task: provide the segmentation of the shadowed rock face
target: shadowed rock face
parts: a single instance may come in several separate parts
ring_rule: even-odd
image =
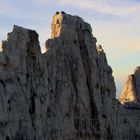
[[[16,26],[15,25],[12,32],[8,34],[8,38],[6,42],[5,40],[2,45],[4,51],[0,53],[0,140],[30,140],[41,139],[40,124],[41,112],[45,112],[45,105],[46,104],[42,105],[40,100],[45,95],[46,91],[44,84],[43,74],[44,70],[44,64],[41,53],[38,40],[38,35],[35,31],[29,30]]]
[[[96,47],[96,39],[92,34],[92,30],[89,24],[85,22],[79,17],[57,12],[53,18],[52,27],[52,38],[46,41],[46,46],[47,52],[43,54],[41,53],[38,39],[38,34],[34,31],[15,26],[12,32],[8,34],[8,39],[2,43],[3,50],[0,54],[0,140],[121,140],[119,129],[121,118],[117,117],[121,111],[116,108],[121,108],[115,98],[115,86],[111,68],[107,63],[106,56],[101,46]]]
[[[90,25],[82,20],[80,17],[68,15],[66,14],[58,13],[53,17],[52,28],[52,39],[47,40],[46,43],[47,52],[44,55],[44,60],[45,58],[48,73],[48,77],[50,81],[47,86],[50,88],[48,92],[51,97],[50,103],[48,107],[50,114],[49,118],[45,127],[48,129],[48,137],[51,138],[68,140],[66,139],[79,140],[85,140],[102,139],[104,140],[115,139],[116,135],[116,127],[115,106],[116,102],[115,97],[115,86],[111,68],[108,66],[105,54],[101,46],[98,49],[96,46],[96,39],[92,35],[92,31]],[[55,130],[55,134],[51,134],[51,130]],[[48,128],[49,124],[52,126]]]

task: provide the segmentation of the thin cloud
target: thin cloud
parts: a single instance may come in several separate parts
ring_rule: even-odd
[[[135,13],[140,12],[140,3],[137,1],[127,0],[127,2],[124,0],[125,1],[119,0],[115,1],[109,0],[77,0],[59,0],[55,1],[47,0],[43,0],[37,1],[39,0],[33,0],[32,2],[35,4],[42,5],[46,4],[47,5],[54,5],[62,8],[63,7],[69,7],[81,9],[88,10],[92,12],[95,12],[103,14],[119,16],[128,16]]]
[[[46,0],[34,0],[32,1],[33,3],[39,5],[37,4],[41,5],[54,3],[56,1]]]
[[[114,2],[114,0],[112,3],[112,0],[104,0],[106,1],[98,0],[75,0],[77,1],[73,0],[60,0],[56,2],[58,3],[57,4],[65,6],[77,7],[78,8],[94,11],[99,12],[97,13],[107,14],[119,16],[127,16],[134,13],[138,12],[140,8],[140,4],[139,6],[136,2],[128,2],[132,4],[124,4],[127,2],[123,2],[119,0]],[[123,4],[120,4],[121,3]]]
[[[14,10],[13,6],[7,1],[5,0],[1,0],[0,3],[0,14],[5,15],[7,14],[7,16],[9,12],[10,14],[10,11]]]

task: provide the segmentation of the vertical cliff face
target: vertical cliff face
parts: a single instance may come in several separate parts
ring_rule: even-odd
[[[48,69],[48,74],[50,81],[50,89],[49,93],[51,96],[51,102],[49,106],[50,112],[50,120],[47,122],[52,125],[50,132],[55,129],[55,135],[53,135],[53,138],[57,137],[57,139],[75,139],[79,140],[92,139],[107,139],[107,140],[115,138],[115,129],[116,124],[115,117],[115,112],[113,106],[115,103],[115,87],[114,80],[112,76],[112,71],[110,67],[107,63],[105,54],[101,46],[96,49],[96,39],[92,35],[92,31],[90,25],[78,17],[60,13],[56,13],[58,14],[54,16],[52,24],[52,38],[46,42],[47,52],[44,56],[45,57]]]
[[[89,24],[85,22],[79,17],[57,12],[53,18],[52,27],[52,38],[46,41],[46,46],[47,52],[41,55],[38,39],[38,34],[34,31],[15,26],[12,32],[8,34],[8,40],[3,42],[3,52],[0,53],[0,140],[55,140],[53,139],[62,140],[113,140],[118,139],[117,122],[116,113],[115,86],[111,68],[107,63],[106,56],[101,46],[96,47],[96,39],[92,34],[92,30]]]
[[[139,118],[140,114],[140,67],[137,67],[134,72],[134,74],[129,75],[123,89],[119,99],[122,104],[120,107],[119,120],[120,118],[119,124],[120,122],[120,127],[122,139],[126,140],[130,140],[134,139],[135,140],[139,140],[140,138],[140,122]]]
[[[36,136],[39,127],[36,123],[40,120],[40,111],[42,107],[39,100],[41,96],[45,93],[45,89],[43,86],[42,75],[43,70],[44,72],[42,58],[39,45],[37,32],[30,30],[15,26],[12,32],[8,34],[8,38],[6,42],[5,40],[2,45],[4,51],[0,53],[0,140],[35,140]]]

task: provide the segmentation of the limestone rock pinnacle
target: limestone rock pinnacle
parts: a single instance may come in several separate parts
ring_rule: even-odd
[[[61,129],[62,129],[65,140],[70,139],[78,140],[79,139],[89,140],[94,139],[108,139],[117,138],[117,131],[115,130],[116,122],[117,121],[112,119],[115,118],[115,102],[116,104],[115,95],[115,87],[114,80],[110,66],[108,66],[106,57],[104,52],[98,52],[96,44],[96,38],[92,36],[92,31],[91,26],[78,16],[72,16],[62,12],[57,14],[53,17],[52,28],[52,39],[47,40],[46,43],[47,53],[44,54],[48,70],[48,76],[51,80],[49,83],[51,88],[49,92],[52,94],[51,100],[56,100],[57,104],[52,101],[49,106],[49,110],[51,110],[51,114],[50,118],[48,122],[56,131],[56,135],[58,139],[63,139],[59,132],[61,123]],[[59,107],[61,109],[59,112]],[[55,124],[51,122],[56,122]]]
[[[126,83],[125,84],[119,99],[122,103],[129,102],[133,102],[137,103],[135,102],[140,102],[140,67],[138,67],[134,70],[134,74],[129,75]]]
[[[77,35],[81,33],[80,32],[84,31],[88,31],[88,32],[92,33],[92,30],[90,25],[82,20],[83,19],[77,16],[74,16],[66,14],[62,11],[63,12],[58,12],[53,16],[52,29],[52,38],[56,38],[57,37],[62,36],[68,39],[71,38],[73,38],[75,40],[77,39]]]
[[[127,80],[122,91],[120,96],[119,99],[121,103],[119,110],[119,116],[118,114],[120,132],[120,136],[122,136],[122,139],[125,140],[139,140],[140,138],[140,122],[139,118],[140,114],[140,67],[137,67],[134,71],[134,73],[128,76]]]

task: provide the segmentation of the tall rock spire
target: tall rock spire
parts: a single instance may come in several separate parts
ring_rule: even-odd
[[[48,70],[48,75],[50,80],[49,84],[49,93],[51,96],[51,104],[49,105],[49,109],[51,112],[48,122],[52,127],[48,132],[49,135],[52,129],[56,131],[56,136],[51,137],[61,139],[63,134],[65,140],[72,139],[76,140],[81,139],[87,140],[94,139],[115,139],[117,135],[116,126],[115,102],[116,104],[115,95],[115,88],[114,79],[112,75],[112,70],[107,63],[106,56],[102,48],[97,48],[96,43],[96,38],[92,36],[92,31],[91,26],[79,17],[57,12],[53,18],[52,27],[52,39],[46,40],[47,53],[43,55],[45,57]],[[60,127],[62,132],[60,133]]]

